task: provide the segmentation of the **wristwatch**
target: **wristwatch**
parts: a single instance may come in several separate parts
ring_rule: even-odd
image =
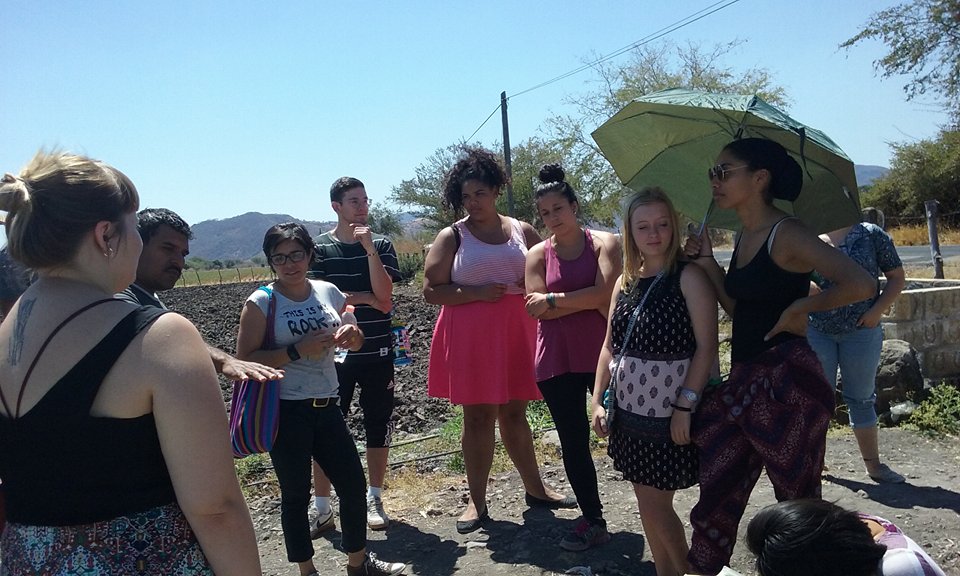
[[[691,389],[684,387],[679,388],[679,392],[688,402],[695,403],[699,401],[700,397],[696,392]]]
[[[287,346],[286,351],[290,361],[296,361],[302,358],[294,344],[292,344]]]

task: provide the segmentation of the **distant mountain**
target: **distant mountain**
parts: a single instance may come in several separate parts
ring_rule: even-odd
[[[222,260],[229,259],[244,260],[262,253],[263,235],[267,229],[278,223],[294,221],[304,224],[312,236],[319,234],[320,230],[329,230],[335,226],[336,222],[325,222],[305,221],[286,214],[264,214],[256,212],[250,212],[233,218],[203,221],[192,226],[193,238],[190,242],[190,255],[209,260]]]
[[[889,169],[884,167],[872,165],[855,165],[855,172],[858,186],[867,186],[872,185],[873,181],[886,175],[889,171]]]

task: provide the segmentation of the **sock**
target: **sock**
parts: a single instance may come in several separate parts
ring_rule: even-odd
[[[315,505],[317,509],[321,514],[327,514],[330,510],[330,497],[315,496]]]
[[[371,486],[369,487],[368,488],[367,495],[370,496],[377,497],[381,497],[382,489],[381,487],[375,487]]]

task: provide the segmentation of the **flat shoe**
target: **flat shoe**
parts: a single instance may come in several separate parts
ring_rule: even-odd
[[[873,473],[868,473],[869,477],[878,483],[889,483],[893,484],[905,482],[905,477],[902,475],[894,471],[886,464],[880,464],[880,465],[877,471]]]
[[[479,514],[477,518],[470,520],[458,520],[456,523],[456,529],[459,534],[468,534],[480,529],[485,521],[489,520],[488,509],[485,507],[482,513]]]
[[[559,509],[569,509],[578,507],[578,503],[575,497],[565,497],[559,500],[542,499],[526,493],[525,496],[525,501],[527,506],[532,508]]]

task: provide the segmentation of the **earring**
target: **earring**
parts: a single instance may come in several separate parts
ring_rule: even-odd
[[[102,254],[109,259],[113,257],[114,251],[112,247],[108,246],[106,251]]]

